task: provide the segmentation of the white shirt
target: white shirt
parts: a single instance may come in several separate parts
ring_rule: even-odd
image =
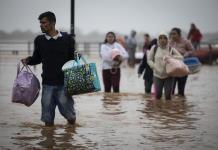
[[[118,43],[116,42],[112,44],[106,43],[101,45],[100,53],[102,60],[102,68],[103,70],[108,69],[112,69],[112,68],[115,63],[115,62],[112,58],[111,52],[113,48],[114,50],[115,48],[120,50],[120,52],[122,59],[126,59],[128,58],[128,54],[124,48]]]
[[[46,34],[44,34],[47,40],[50,40],[52,38],[56,40],[57,40],[58,37],[62,37],[62,35],[60,31],[56,31],[58,32],[58,34],[52,37]]]

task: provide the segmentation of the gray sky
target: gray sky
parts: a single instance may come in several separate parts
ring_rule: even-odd
[[[155,34],[163,30],[168,31],[175,26],[180,27],[186,31],[190,28],[190,23],[193,22],[200,28],[202,32],[218,32],[218,21],[217,12],[218,0],[76,0],[75,21],[76,27],[80,29],[84,33],[88,33],[94,31],[107,32],[112,30],[116,32],[127,33],[132,29],[134,29],[139,32],[148,32],[152,34]],[[8,32],[18,29],[23,31],[30,30],[36,32],[40,32],[39,24],[37,18],[40,13],[50,10],[56,14],[57,20],[57,28],[61,28],[69,30],[70,26],[70,0],[0,0],[0,17],[1,21],[0,26],[0,30],[4,30]]]

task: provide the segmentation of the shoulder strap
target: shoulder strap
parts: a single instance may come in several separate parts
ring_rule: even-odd
[[[173,50],[171,46],[169,46],[169,51],[170,55],[173,55]]]
[[[155,45],[154,50],[153,60],[155,63],[155,55],[157,51],[158,47],[158,45]]]
[[[157,51],[158,47],[159,46],[155,45],[154,50],[153,60],[155,63],[155,55]],[[169,46],[169,52],[172,56],[173,54],[173,50],[171,46]]]

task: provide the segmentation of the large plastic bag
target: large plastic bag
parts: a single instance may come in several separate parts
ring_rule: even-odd
[[[16,103],[20,103],[25,105],[27,106],[31,106],[35,101],[38,98],[40,90],[40,83],[36,76],[33,73],[30,68],[26,65],[24,65],[20,70],[20,62],[17,67],[17,75],[14,82],[13,86],[12,95],[12,102]]]
[[[181,77],[185,76],[189,74],[189,69],[187,65],[181,60],[176,59],[171,57],[172,58],[168,58],[166,61],[166,72],[169,76],[174,77]]]

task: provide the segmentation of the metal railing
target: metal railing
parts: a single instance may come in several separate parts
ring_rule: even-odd
[[[34,47],[34,43],[31,41],[0,41],[0,55],[31,55],[33,51]],[[100,48],[102,43],[100,42],[77,42],[76,45],[76,50],[77,50],[81,53],[87,55],[99,55]],[[216,45],[218,44],[214,43],[204,43],[206,42],[202,43],[201,47],[205,47],[209,49],[211,49]],[[135,51],[142,51],[143,45],[143,43],[138,43],[137,50]]]
[[[30,55],[33,53],[34,45],[34,44],[35,43],[27,41],[29,42],[8,41],[3,41],[5,42],[0,42],[0,55],[11,55],[9,54],[16,55]],[[94,55],[99,54],[99,52],[101,44],[100,42],[82,42],[84,43],[78,42],[76,45],[76,50],[77,50],[81,53],[89,55]]]

